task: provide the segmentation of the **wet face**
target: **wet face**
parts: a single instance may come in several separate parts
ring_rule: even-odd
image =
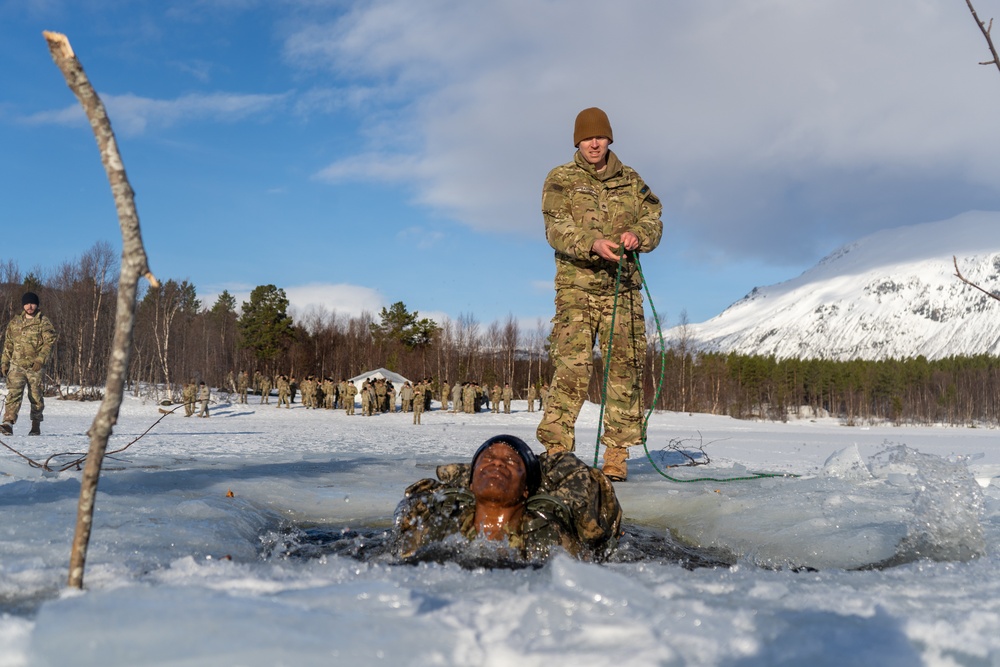
[[[498,441],[485,450],[476,460],[472,475],[471,490],[477,501],[484,500],[505,506],[514,506],[524,501],[528,497],[527,480],[527,471],[524,461],[514,449],[505,443]]]
[[[591,137],[581,141],[578,147],[581,154],[587,162],[600,169],[605,166],[610,143],[610,139],[606,137]]]

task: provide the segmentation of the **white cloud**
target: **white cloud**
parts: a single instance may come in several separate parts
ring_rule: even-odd
[[[666,220],[726,253],[786,260],[829,248],[832,241],[882,227],[942,217],[977,193],[1000,203],[1000,190],[993,177],[1000,165],[1000,127],[993,121],[1000,104],[1000,78],[976,63],[988,58],[985,44],[964,4],[946,0],[815,0],[735,0],[725,3],[667,3],[651,0],[621,2],[512,0],[500,3],[376,1],[359,6],[332,23],[314,22],[289,36],[284,50],[288,61],[302,68],[326,67],[340,79],[365,88],[369,97],[360,102],[376,121],[371,152],[330,165],[319,177],[335,181],[350,173],[372,178],[409,179],[421,203],[477,229],[537,234],[541,182],[548,169],[571,158],[571,127],[577,110],[595,104],[608,110],[617,137],[613,149],[641,174],[666,204]],[[379,145],[407,145],[406,155],[385,155]]]
[[[172,99],[153,99],[130,94],[120,95],[102,94],[101,99],[105,105],[115,131],[134,136],[142,134],[151,126],[159,128],[177,124],[209,120],[224,122],[235,122],[251,116],[267,115],[283,107],[289,94],[264,95],[248,94],[214,93],[210,94],[191,94]],[[35,125],[86,125],[85,113],[77,103],[63,109],[40,112],[23,117],[22,122]]]

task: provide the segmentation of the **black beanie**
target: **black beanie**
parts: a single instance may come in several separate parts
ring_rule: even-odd
[[[24,293],[21,301],[23,306],[29,304],[39,305],[39,297],[33,292],[29,292]]]
[[[536,494],[541,482],[541,468],[538,458],[526,443],[518,437],[510,435],[497,435],[485,441],[477,450],[472,459],[472,468],[474,469],[478,457],[492,445],[498,443],[504,443],[514,450],[523,460],[526,468],[526,482],[529,496]]]

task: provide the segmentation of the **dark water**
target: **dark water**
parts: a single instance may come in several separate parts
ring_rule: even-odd
[[[420,562],[454,562],[466,568],[509,568],[540,567],[544,562],[528,561],[514,556],[500,546],[490,547],[472,546],[463,540],[444,542],[422,550],[415,558],[404,560],[395,557],[392,552],[392,528],[338,528],[323,526],[294,526],[287,529],[280,539],[262,555],[266,558],[278,558],[290,560],[304,560],[335,556],[348,557],[361,561],[394,564],[410,564]],[[731,554],[691,547],[677,542],[666,531],[633,524],[623,524],[623,533],[617,549],[605,562],[612,563],[647,562],[678,565],[688,569],[707,567],[728,567],[737,561]]]

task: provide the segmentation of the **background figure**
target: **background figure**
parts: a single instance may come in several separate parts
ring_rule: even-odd
[[[203,380],[199,384],[198,398],[201,403],[201,410],[198,417],[209,418],[210,389]]]
[[[600,440],[605,447],[603,472],[611,479],[622,482],[627,476],[628,446],[641,443],[642,373],[646,350],[645,327],[641,293],[642,283],[634,253],[651,251],[658,246],[662,235],[661,204],[635,171],[623,164],[609,148],[614,136],[606,113],[595,107],[579,112],[574,127],[574,144],[578,149],[572,161],[551,170],[543,186],[542,206],[547,240],[555,251],[556,279],[555,313],[550,340],[550,355],[554,368],[553,383],[544,401],[544,413],[536,434],[547,450],[561,449],[572,452],[575,448],[575,423],[586,395],[593,369],[593,346],[597,341],[608,365],[608,388],[605,406],[606,424]],[[615,326],[612,349],[607,354],[612,318]]]
[[[39,312],[39,297],[34,292],[26,292],[22,297],[22,312],[13,318],[7,326],[3,348],[0,358],[0,374],[7,377],[8,393],[0,433],[11,436],[22,403],[24,387],[27,383],[30,408],[31,428],[28,435],[40,435],[40,424],[43,420],[44,401],[43,394],[42,369],[50,356],[57,337],[54,327],[47,317]]]

